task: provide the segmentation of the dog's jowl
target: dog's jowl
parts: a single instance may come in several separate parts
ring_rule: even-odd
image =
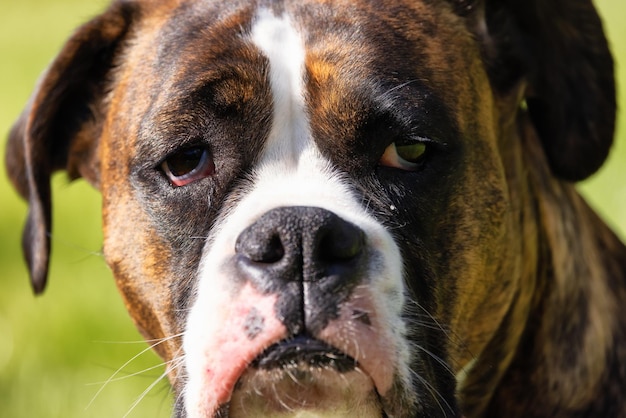
[[[589,0],[446,0],[330,1],[122,0],[76,31],[47,71],[9,137],[7,163],[11,179],[30,205],[23,243],[35,293],[44,291],[48,267],[52,172],[64,168],[72,178],[83,177],[103,194],[104,253],[133,319],[146,339],[167,339],[154,348],[168,364],[177,417],[626,417],[626,318],[620,310],[626,300],[626,248],[575,192],[574,183],[589,176],[604,162],[612,142],[616,104],[612,60],[596,10]]]

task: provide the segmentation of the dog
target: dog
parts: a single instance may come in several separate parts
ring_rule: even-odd
[[[598,16],[590,0],[505,0],[271,1],[118,0],[99,16],[78,29],[46,71],[9,137],[6,160],[11,181],[30,205],[22,242],[35,294],[45,289],[50,247],[51,211],[50,175],[57,169],[90,182],[103,196],[104,255],[135,324],[167,363],[177,417],[599,417],[626,417],[626,318],[619,309],[626,300],[626,248],[576,192],[574,183],[589,176],[603,164],[612,142],[616,107],[613,62]]]

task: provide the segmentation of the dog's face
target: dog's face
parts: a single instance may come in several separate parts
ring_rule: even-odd
[[[352,416],[401,416],[419,405],[426,413],[453,414],[454,377],[490,339],[510,305],[515,286],[494,277],[518,277],[516,261],[491,256],[502,247],[520,252],[511,237],[520,235],[509,216],[505,174],[497,146],[498,114],[478,48],[461,19],[442,8],[404,5],[402,16],[394,8],[350,5],[299,4],[284,8],[191,5],[179,11],[148,33],[137,36],[117,70],[124,84],[111,93],[110,121],[103,127],[101,186],[104,198],[105,253],[141,329],[151,339],[185,334],[156,348],[168,359],[180,357],[185,374],[174,381],[183,386],[187,415],[201,417],[229,402],[232,416],[261,416],[302,409]],[[457,291],[474,295],[472,303],[454,303]],[[359,31],[341,30],[349,20]],[[445,337],[451,328],[459,337]]]
[[[534,292],[533,241],[522,217],[535,213],[525,177],[529,158],[519,137],[522,129],[545,129],[538,120],[556,118],[553,149],[566,145],[571,156],[546,152],[554,173],[568,178],[584,177],[601,163],[608,147],[606,139],[580,162],[588,145],[570,132],[569,98],[547,98],[536,89],[553,87],[534,73],[552,62],[534,65],[514,30],[503,47],[486,25],[501,29],[505,7],[480,3],[435,1],[347,2],[184,2],[120,3],[80,31],[53,66],[13,135],[13,149],[26,161],[46,158],[32,140],[14,144],[45,129],[68,141],[53,146],[47,170],[63,166],[93,182],[103,194],[104,253],[135,322],[146,338],[162,340],[154,348],[168,362],[180,416],[291,416],[306,410],[328,416],[459,416],[458,396],[469,378],[491,391],[514,354]],[[27,242],[38,242],[37,231],[47,230],[45,182],[31,163],[10,168],[21,191],[30,190],[32,211]],[[45,250],[35,248],[30,257],[36,287],[41,288]],[[531,123],[520,103],[527,98],[531,110],[545,108]],[[476,367],[486,356],[494,366],[487,371]],[[571,78],[594,76],[600,86],[607,76],[584,73]],[[585,117],[603,119],[605,112],[585,113]],[[87,59],[95,64],[86,69],[76,64]]]

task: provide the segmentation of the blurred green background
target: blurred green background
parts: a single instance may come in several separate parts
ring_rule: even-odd
[[[27,207],[10,188],[3,165],[0,169],[0,326],[0,417],[14,418],[85,417],[167,417],[172,404],[166,381],[161,381],[133,408],[134,403],[161,374],[160,360],[145,347],[127,314],[100,253],[101,245],[99,195],[81,180],[70,184],[61,174],[54,177],[54,233],[49,286],[44,297],[33,297],[18,244]],[[0,132],[3,148],[7,132],[26,101],[38,76],[75,27],[105,7],[105,0],[3,0],[0,4]],[[616,143],[609,161],[600,172],[580,186],[582,192],[623,238],[626,234],[626,112],[622,112]],[[597,0],[617,59],[618,79],[626,83],[626,4],[621,0]],[[626,103],[626,89],[622,87],[620,103]],[[116,379],[105,385],[101,383],[114,375]]]

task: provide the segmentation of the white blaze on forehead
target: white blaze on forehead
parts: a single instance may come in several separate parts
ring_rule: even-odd
[[[251,40],[262,52],[269,61],[269,74],[273,103],[273,120],[272,127],[266,146],[266,158],[272,159],[279,158],[288,160],[283,162],[296,163],[299,155],[309,139],[308,119],[304,107],[304,72],[305,50],[303,41],[287,14],[277,18],[270,10],[261,9],[251,31]]]
[[[350,205],[349,211],[356,216],[355,205],[344,185],[334,172],[330,163],[322,157],[312,137],[305,102],[305,62],[306,52],[303,38],[288,14],[277,16],[267,9],[260,9],[251,29],[250,40],[261,52],[267,58],[269,78],[272,95],[272,121],[271,128],[254,174],[255,180],[255,187],[241,203],[239,213],[245,213],[248,221],[268,210],[281,206],[318,206],[337,212],[336,205]],[[327,207],[328,201],[339,202],[332,207]],[[249,203],[251,208],[244,209]],[[340,195],[345,199],[337,199]]]

